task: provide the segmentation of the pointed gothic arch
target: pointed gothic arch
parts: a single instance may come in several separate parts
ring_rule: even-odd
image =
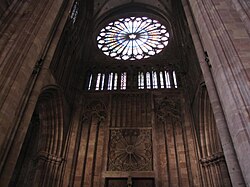
[[[126,183],[140,186],[151,183],[157,187],[166,186],[244,186],[250,184],[250,164],[248,156],[250,152],[249,109],[249,56],[250,46],[248,0],[123,0],[119,1],[115,0],[0,0],[0,83],[0,186],[96,186],[117,185],[116,179],[122,179],[120,184]],[[136,58],[134,62],[123,64],[102,54],[97,45],[97,36],[101,28],[124,15],[133,16],[143,16],[143,14],[166,23],[171,37],[165,49],[150,58],[144,59]],[[129,139],[140,139],[139,155],[149,160],[150,167],[133,166],[119,168],[129,159],[120,159],[121,154],[112,154],[120,151],[120,144],[120,140]],[[134,156],[138,150],[135,146],[125,146],[125,155]],[[131,32],[124,39],[139,39],[140,34]],[[126,89],[122,89],[122,75],[126,71]],[[176,74],[170,78],[167,67],[173,67]],[[84,82],[93,90],[82,89]],[[43,88],[42,94],[37,94],[44,85],[56,85]],[[114,84],[108,84],[109,73]],[[204,79],[207,89],[199,84]],[[96,110],[90,106],[101,106],[101,110]],[[178,86],[173,83],[176,75]],[[64,96],[70,104],[70,109],[65,101]],[[230,173],[231,184],[227,173]],[[180,102],[180,108],[175,106]]]
[[[198,104],[197,109],[197,116],[195,116],[196,119],[194,125],[195,125],[194,130],[196,133],[198,151],[199,163],[201,165],[202,177],[202,182],[204,186],[232,186],[227,167],[225,160],[224,154],[222,148],[221,142],[216,125],[214,116],[211,105],[206,86],[203,82],[199,88],[197,99]]]
[[[26,135],[22,149],[12,179],[11,186],[60,186],[61,178],[63,170],[66,142],[68,127],[68,121],[66,117],[67,106],[59,88],[54,86],[49,86],[43,89],[39,97],[29,126],[27,135]],[[26,178],[24,174],[30,177]]]

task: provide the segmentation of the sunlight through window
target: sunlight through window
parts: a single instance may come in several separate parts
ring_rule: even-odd
[[[167,46],[169,38],[169,34],[165,26],[160,23],[156,20],[153,20],[147,17],[131,17],[127,18],[122,18],[116,21],[110,23],[102,29],[97,37],[98,48],[102,50],[104,54],[113,58],[120,60],[136,60],[145,59],[150,57],[161,52],[165,46]]]

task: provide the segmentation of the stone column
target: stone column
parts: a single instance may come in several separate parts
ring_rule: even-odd
[[[203,1],[191,0],[187,1],[183,0],[183,4],[198,57],[208,91],[222,145],[233,186],[245,186],[245,182],[250,186],[250,169],[248,156],[250,151],[249,138],[249,124],[249,113],[247,107],[250,99],[249,92],[246,92],[249,82],[247,78],[245,69],[242,65],[242,60],[238,53],[240,49],[236,49],[234,44],[232,42],[232,35],[229,35],[228,30],[225,26],[226,17],[232,14],[228,2],[221,0],[215,4],[212,0]],[[207,50],[210,57],[210,64],[207,64],[204,53],[205,49]],[[245,30],[242,30],[243,38],[249,39],[245,34]],[[222,10],[223,6],[226,14],[222,15]],[[246,50],[246,45],[241,48]],[[243,180],[242,174],[245,176]]]
[[[44,1],[38,0],[33,1],[13,1],[16,2],[15,6],[11,5],[7,16],[1,24],[0,33],[2,34],[0,40],[0,81],[0,154],[0,186],[7,186],[13,173],[17,159],[23,143],[29,124],[38,96],[38,92],[40,92],[41,80],[37,81],[39,83],[35,85],[36,78],[33,80],[34,74],[37,70],[37,62],[41,62],[41,59],[47,55],[46,51],[55,33],[50,30],[56,30],[58,22],[60,22],[60,16],[57,14],[62,11],[61,7],[64,5],[64,1],[58,0],[48,0]],[[57,43],[57,39],[55,39],[53,44]],[[52,52],[53,47],[49,48]],[[57,33],[61,33],[58,29]],[[37,89],[34,91],[34,86]]]
[[[60,181],[62,162],[63,164],[64,159],[55,155],[45,152],[41,151],[43,152],[39,152],[36,159],[36,167],[34,177],[33,186],[51,186],[55,187],[60,186]]]

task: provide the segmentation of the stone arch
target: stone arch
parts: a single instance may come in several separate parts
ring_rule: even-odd
[[[201,165],[203,185],[208,186],[232,186],[230,179],[223,152],[220,139],[211,105],[206,86],[202,83],[199,89],[198,96],[198,104],[195,128],[197,140],[199,160]]]
[[[64,132],[64,117],[63,106],[64,104],[63,97],[59,90],[54,88],[47,88],[47,89],[43,91],[41,95],[39,97],[37,105],[37,109],[39,113],[40,125],[41,128],[47,128],[45,129],[41,129],[42,136],[44,136],[40,138],[45,139],[45,142],[41,142],[41,150],[48,152],[54,155],[61,155],[62,153],[62,147]]]
[[[62,93],[58,87],[52,86],[48,86],[42,90],[37,102],[29,127],[28,132],[25,138],[23,146],[15,168],[14,174],[11,181],[11,186],[60,186],[62,171],[64,160],[65,143],[68,129],[68,121],[66,116],[67,106]]]

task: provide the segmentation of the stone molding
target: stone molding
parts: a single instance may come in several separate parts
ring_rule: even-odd
[[[43,151],[39,151],[41,152],[38,152],[35,159],[33,160],[43,160],[47,162],[54,163],[59,165],[65,161],[66,160],[62,157],[60,157],[56,155],[54,155],[50,153]]]

